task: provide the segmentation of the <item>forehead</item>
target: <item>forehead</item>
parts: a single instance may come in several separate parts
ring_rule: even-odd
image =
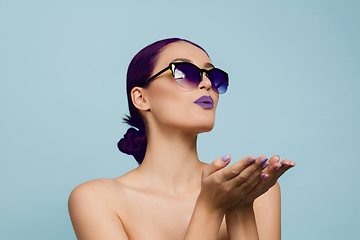
[[[204,51],[197,47],[187,42],[179,41],[180,42],[175,42],[168,45],[164,47],[160,53],[155,67],[154,71],[160,70],[168,65],[176,59],[187,59],[199,67],[204,68],[207,64],[211,62],[208,56]]]

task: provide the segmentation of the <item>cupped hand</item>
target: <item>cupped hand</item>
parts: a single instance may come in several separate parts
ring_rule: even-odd
[[[253,180],[253,184],[249,186],[247,190],[246,189],[247,194],[244,198],[240,199],[238,203],[228,210],[241,209],[245,207],[251,206],[255,199],[269,190],[286,171],[295,166],[295,164],[293,161],[285,160],[279,162],[280,158],[277,154],[276,156],[271,157],[269,161],[265,164],[265,168],[261,172],[257,180]]]
[[[232,166],[226,167],[230,162],[230,156],[228,155],[217,159],[203,169],[201,191],[197,200],[214,210],[224,211],[238,204],[251,193],[261,180],[260,175],[263,179],[266,175],[266,173],[261,173],[268,165],[266,156],[261,156],[255,159],[253,156],[246,157],[233,164]]]

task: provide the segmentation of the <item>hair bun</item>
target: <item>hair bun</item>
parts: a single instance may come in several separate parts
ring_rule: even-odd
[[[133,128],[129,128],[123,138],[119,141],[117,145],[119,150],[124,153],[130,155],[134,156],[134,157],[139,164],[141,164],[145,155],[146,148],[147,142],[146,138],[146,134],[144,130],[139,130],[139,131]]]

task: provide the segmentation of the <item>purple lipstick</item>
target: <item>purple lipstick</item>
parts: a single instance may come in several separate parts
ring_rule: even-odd
[[[212,109],[214,107],[213,104],[213,99],[209,96],[204,95],[197,99],[194,103],[204,108],[208,109]]]

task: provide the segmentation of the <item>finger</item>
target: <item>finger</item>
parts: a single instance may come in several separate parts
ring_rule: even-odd
[[[266,174],[270,175],[268,181],[270,182],[277,181],[278,178],[282,176],[285,172],[294,166],[295,166],[295,163],[291,161],[287,160],[283,160],[283,161],[273,164],[268,170]],[[265,180],[267,179],[266,177]]]
[[[280,162],[281,166],[281,168],[291,168],[295,166],[296,165],[295,162],[285,159],[286,160],[284,160]]]
[[[247,192],[248,190],[247,196],[248,198],[255,199],[267,191],[273,184],[270,184],[269,181],[265,180],[266,176],[268,176],[266,173],[265,177],[260,180],[257,185],[253,187],[246,190]]]
[[[230,181],[231,182],[238,187],[244,183],[244,182],[248,182],[246,184],[242,186],[242,189],[244,189],[250,185],[253,181],[254,179],[259,178],[260,174],[263,169],[264,168],[268,166],[267,160],[266,156],[259,156],[255,161],[255,162],[244,169],[237,175],[233,177]]]
[[[278,158],[278,155],[274,155],[269,161],[270,164],[268,168],[264,169],[263,173],[269,173],[270,167],[274,166],[276,170],[278,170],[283,167],[284,168],[290,168],[295,166],[295,163],[286,159],[281,161],[282,162],[278,162],[274,161]]]
[[[280,158],[279,155],[275,155],[271,157],[268,162],[269,164],[269,166],[264,169],[262,173],[266,174],[268,173],[270,168],[273,166],[277,167],[282,165],[279,162]]]
[[[245,181],[248,183],[243,186],[241,186],[242,184],[239,186],[238,187],[242,188],[242,191],[244,191],[248,193],[252,191],[263,181],[263,179],[267,178],[270,176],[267,174],[262,172],[263,168],[261,165],[248,177],[249,178]]]
[[[222,170],[222,178],[226,181],[227,181],[233,178],[238,175],[245,169],[249,166],[254,164],[256,160],[256,158],[252,156],[248,156],[238,161],[231,166],[228,167]]]
[[[280,174],[279,176],[274,174],[271,175],[262,173],[260,175],[260,179],[257,183],[256,185],[252,185],[250,186],[246,189],[245,190],[248,194],[247,193],[247,197],[254,199],[255,199],[266,192],[275,184],[277,180],[281,175],[282,173],[279,172],[278,174]],[[272,166],[271,168],[270,166],[270,170],[274,170],[274,166]]]
[[[249,191],[248,195],[249,197],[253,197],[255,198],[261,195],[270,189],[284,173],[292,167],[295,166],[295,163],[291,161],[287,160],[284,160],[280,162],[275,162],[267,168],[267,173],[262,173],[264,172],[260,173],[265,175],[264,176],[257,185],[252,188],[251,190],[247,189],[244,191]]]
[[[276,163],[279,162],[280,158],[280,156],[279,155],[276,155],[272,156],[269,160],[269,164],[271,165]]]
[[[203,170],[202,175],[202,179],[204,179],[209,176],[213,173],[225,167],[229,164],[231,160],[231,156],[228,154],[220,158],[219,158],[215,160],[210,164],[206,166]]]

